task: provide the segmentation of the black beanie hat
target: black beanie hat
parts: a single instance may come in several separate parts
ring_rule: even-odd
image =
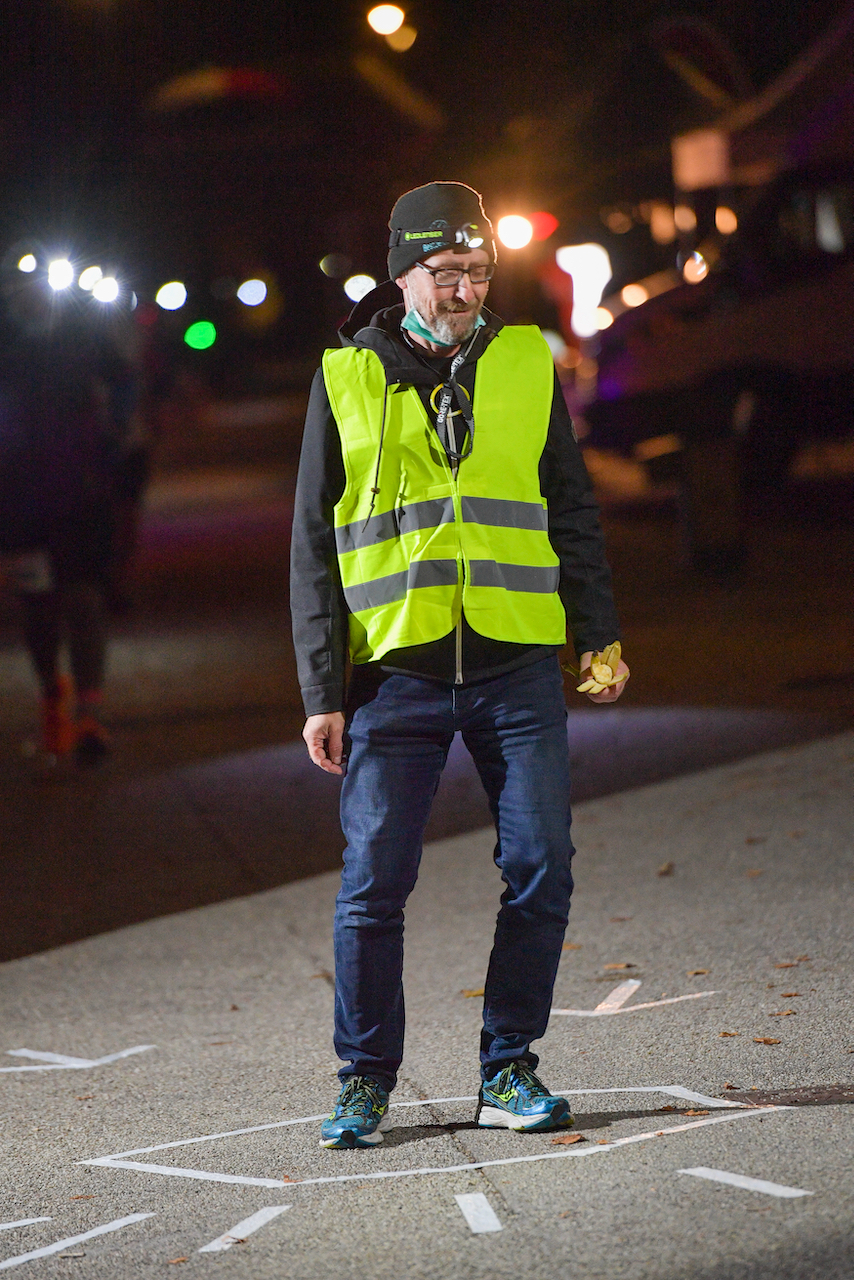
[[[440,250],[461,246],[467,248],[483,247],[493,261],[496,255],[492,235],[492,226],[484,212],[480,195],[466,184],[455,182],[432,182],[404,193],[395,203],[389,221],[390,231],[388,265],[390,279],[395,280],[418,261]]]

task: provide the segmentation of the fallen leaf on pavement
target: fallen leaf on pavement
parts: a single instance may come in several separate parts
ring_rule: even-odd
[[[610,1144],[609,1140],[603,1139],[601,1140],[597,1140],[597,1144],[600,1145],[610,1145]]]
[[[480,997],[485,994],[484,989],[462,989],[461,994],[465,997],[469,998],[476,997]]]
[[[724,1089],[729,1090],[735,1090],[739,1089],[739,1086],[730,1082],[726,1082],[723,1087]],[[739,1034],[737,1033],[729,1033],[732,1034]]]
[[[740,1033],[729,1031],[723,1031],[719,1034],[719,1038],[735,1037],[739,1036]],[[724,1088],[735,1087],[733,1086],[725,1085]]]
[[[773,1012],[769,1014],[769,1016],[776,1017],[795,1016],[796,1011],[792,1010],[785,1010],[783,1011]]]
[[[661,877],[672,875],[676,866],[671,860],[658,867],[657,875]]]
[[[744,842],[748,845],[755,845],[764,843],[768,840],[766,836],[748,836]]]
[[[770,1037],[753,1037],[754,1042],[767,1045],[775,1045],[781,1043],[781,1040]]]
[[[687,976],[694,976],[707,975],[710,971],[704,968],[700,968],[687,971]]]
[[[758,869],[754,868],[752,869],[748,869],[745,873],[746,877],[751,878],[755,878],[760,876],[764,873],[764,869]]]
[[[800,996],[800,993],[793,991],[791,992],[785,992],[781,993],[783,998],[795,998]]]
[[[236,1004],[232,1004],[230,1007],[230,1011],[239,1011],[239,1006]]]
[[[90,1194],[85,1195],[78,1195],[70,1197],[71,1200],[86,1200],[95,1198],[95,1196]]]
[[[606,970],[627,970],[637,968],[637,965],[632,963],[620,962],[618,963],[612,963],[604,964],[603,967]]]
[[[286,1174],[281,1174],[281,1180],[286,1183],[290,1183],[296,1181]]]
[[[95,1095],[77,1095],[75,1100],[89,1100],[94,1099]]]
[[[561,950],[575,950],[582,949],[582,944],[568,943],[564,943]]]
[[[187,1262],[190,1259],[186,1256],[182,1256],[174,1259],[168,1260],[167,1265],[178,1264]]]
[[[561,1145],[570,1145],[587,1140],[583,1134],[567,1134],[556,1137],[551,1140],[552,1144]]]
[[[710,1114],[709,1110],[695,1109],[690,1109],[681,1113],[687,1116],[702,1116]]]
[[[679,1110],[676,1106],[672,1104],[666,1104],[656,1109],[659,1112],[673,1112]]]
[[[779,962],[774,964],[774,969],[787,969],[797,967],[797,961],[792,962]]]
[[[807,955],[802,955],[795,958],[797,962],[805,961],[809,961],[810,957]]]

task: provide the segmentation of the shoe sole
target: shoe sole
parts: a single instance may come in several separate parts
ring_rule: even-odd
[[[319,1144],[321,1148],[330,1149],[352,1149],[376,1146],[384,1141],[383,1132],[392,1126],[389,1116],[384,1115],[379,1123],[378,1129],[369,1134],[359,1135],[347,1129],[340,1135],[331,1139],[321,1139]]]
[[[565,1111],[558,1107],[546,1115],[523,1116],[483,1104],[478,1110],[476,1120],[477,1127],[504,1128],[516,1131],[532,1131],[571,1127],[574,1122],[569,1113],[568,1104]]]

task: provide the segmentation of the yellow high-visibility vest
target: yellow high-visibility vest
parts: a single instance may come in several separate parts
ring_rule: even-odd
[[[350,657],[357,664],[379,659],[390,651],[440,639],[453,631],[463,611],[472,630],[496,640],[561,646],[566,642],[566,615],[558,594],[559,561],[548,539],[547,504],[540,491],[538,468],[548,431],[554,384],[552,356],[536,326],[505,326],[478,359],[472,410],[476,429],[472,453],[460,463],[456,477],[416,389],[408,384],[386,386],[386,375],[379,357],[370,350],[353,347],[325,351],[322,364],[326,388],[340,436],[346,477],[345,491],[334,509],[335,538],[344,595],[349,612]]]

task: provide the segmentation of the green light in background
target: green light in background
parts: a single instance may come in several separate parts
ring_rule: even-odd
[[[191,348],[197,350],[204,350],[210,348],[216,340],[217,332],[213,323],[206,320],[200,320],[190,325],[184,335],[184,341]]]

